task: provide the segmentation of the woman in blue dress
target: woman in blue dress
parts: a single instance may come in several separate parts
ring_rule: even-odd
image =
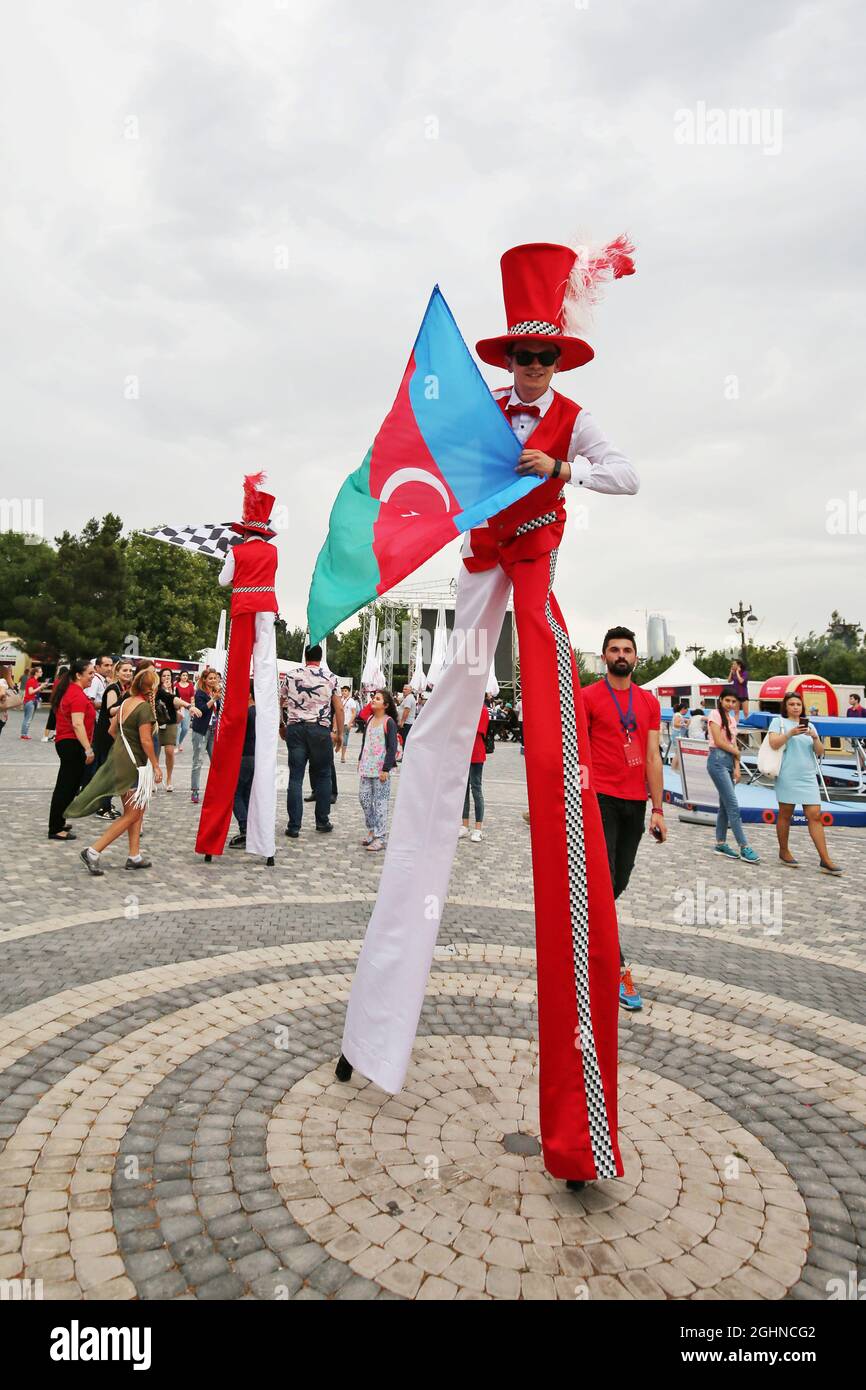
[[[799,865],[789,849],[790,824],[797,804],[802,805],[810,835],[819,853],[819,868],[823,872],[837,876],[843,871],[830,860],[821,815],[820,798],[815,759],[823,755],[824,750],[813,724],[799,722],[804,715],[803,701],[797,693],[788,693],[782,700],[780,716],[776,716],[769,725],[768,736],[771,748],[784,750],[781,767],[776,780],[776,788],[779,810],[776,828],[781,862],[789,866]]]

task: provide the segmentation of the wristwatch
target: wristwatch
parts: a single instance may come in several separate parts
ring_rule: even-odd
[[[561,473],[563,465],[563,461],[560,459],[555,459],[551,475],[551,479],[558,479]]]

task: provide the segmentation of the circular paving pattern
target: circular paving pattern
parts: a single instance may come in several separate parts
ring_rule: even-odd
[[[437,953],[407,1085],[392,1099],[358,1076],[343,1085],[333,1075],[349,987],[368,905],[339,906],[343,936],[329,929],[319,902],[304,926],[296,904],[237,910],[233,943],[183,912],[70,926],[5,943],[14,1007],[0,1018],[0,1277],[41,1279],[45,1298],[552,1299],[827,1297],[827,1282],[858,1268],[864,1236],[865,1032],[842,972],[820,960],[656,931],[635,935],[638,974],[647,1002],[642,1014],[620,1018],[620,1133],[626,1176],[572,1193],[545,1173],[538,1149],[533,928],[527,913],[472,911],[450,929]],[[30,967],[37,941],[39,969],[65,985],[49,994]]]
[[[625,1176],[572,1193],[546,1173],[541,1157],[508,1153],[505,1136],[538,1132],[537,1045],[522,1038],[419,1037],[403,1092],[393,1099],[362,1079],[341,1085],[328,1062],[298,1082],[275,1107],[269,1123],[267,1153],[272,1175],[295,1220],[356,1271],[405,1296],[436,1299],[477,1296],[541,1299],[589,1297],[591,1279],[596,1295],[658,1297],[694,1292],[688,1272],[725,1297],[725,1283],[777,1237],[788,1253],[794,1282],[806,1257],[805,1207],[793,1180],[767,1149],[710,1102],[633,1066],[622,1067],[620,1131]],[[316,1195],[293,1196],[306,1181]],[[804,1218],[792,1235],[789,1212]]]

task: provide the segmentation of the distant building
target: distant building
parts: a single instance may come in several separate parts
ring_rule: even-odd
[[[666,620],[662,614],[654,613],[648,616],[646,643],[648,657],[652,660],[658,660],[670,655],[674,644],[673,639],[668,632]]]

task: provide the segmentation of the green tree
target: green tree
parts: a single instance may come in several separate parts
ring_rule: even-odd
[[[585,654],[577,648],[573,648],[573,652],[577,668],[580,686],[583,688],[596,682],[600,677],[596,675],[595,671],[585,664]]]
[[[638,685],[643,685],[654,679],[665,671],[676,661],[680,654],[678,649],[674,647],[670,655],[656,659],[648,658],[639,659],[633,674],[633,679]]]
[[[360,624],[357,624],[349,630],[333,634],[328,638],[327,657],[329,668],[341,676],[351,677],[354,688],[359,688],[363,656],[361,649],[362,631]]]
[[[22,596],[9,616],[17,632],[44,644],[52,653],[69,657],[92,655],[101,650],[120,650],[125,631],[124,612],[126,594],[125,541],[121,536],[122,522],[118,516],[108,513],[100,522],[93,518],[87,522],[80,535],[65,532],[58,538],[55,562],[47,587],[37,594]]]
[[[126,548],[127,579],[127,599],[123,615],[123,635],[134,638],[138,654],[188,660],[195,658],[200,650],[214,645],[221,611],[229,606],[230,590],[217,584],[219,568],[215,560],[170,546],[138,532],[132,532]]]
[[[303,657],[304,645],[306,633],[304,628],[298,627],[289,629],[283,619],[277,618],[275,625],[276,649],[278,659],[289,661],[301,661]]]
[[[835,609],[831,615],[825,635],[830,642],[838,641],[848,648],[853,650],[860,646],[863,636],[863,627],[858,623],[847,623]]]
[[[43,540],[36,541],[20,532],[2,532],[0,536],[0,628],[19,638],[23,647],[37,657],[50,660],[57,656],[57,651],[46,642],[41,605],[38,601],[53,589],[57,563],[57,553],[51,545]]]

